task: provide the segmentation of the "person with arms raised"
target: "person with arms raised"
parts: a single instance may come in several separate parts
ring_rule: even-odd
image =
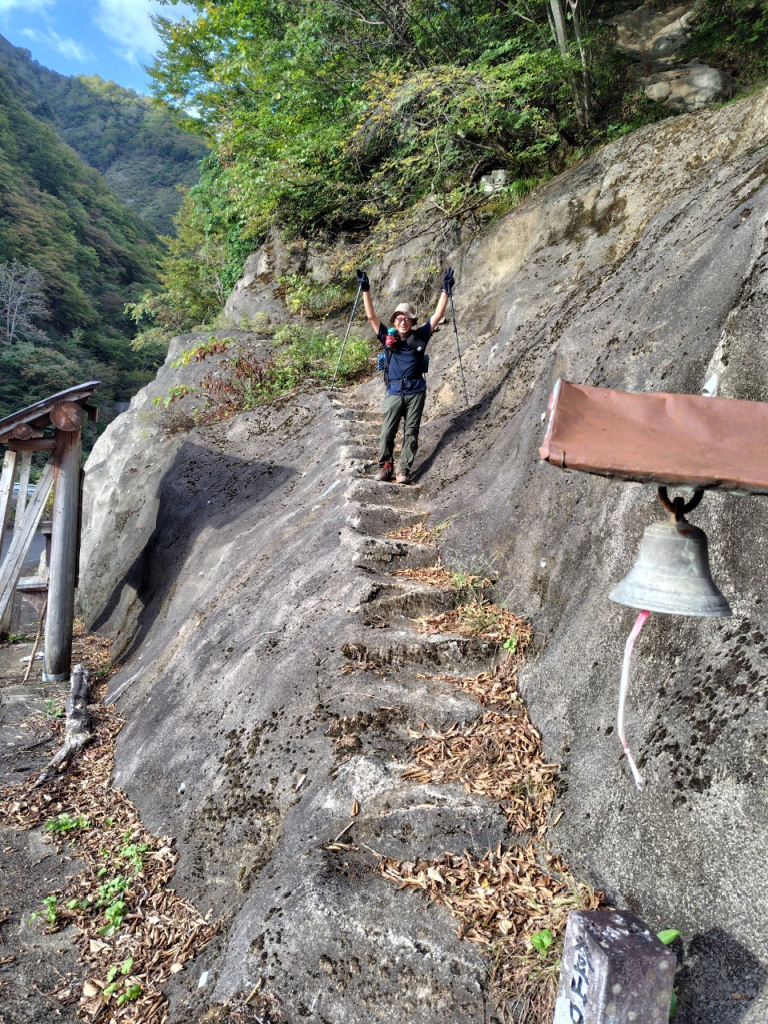
[[[386,354],[385,384],[386,390],[382,411],[383,415],[379,452],[379,468],[376,479],[390,482],[394,471],[394,443],[401,421],[404,420],[403,445],[396,472],[396,483],[409,484],[411,470],[418,447],[419,430],[426,397],[424,354],[432,333],[443,317],[455,281],[452,269],[448,268],[443,277],[443,287],[434,312],[421,326],[417,326],[417,314],[412,304],[405,302],[398,304],[391,317],[392,328],[387,329],[375,312],[370,293],[370,284],[367,274],[361,270],[357,270],[357,281],[362,292],[367,317]]]

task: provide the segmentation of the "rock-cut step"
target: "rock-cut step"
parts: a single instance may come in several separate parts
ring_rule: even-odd
[[[344,424],[343,438],[347,444],[361,444],[377,452],[380,440],[380,430],[375,430],[363,425]]]
[[[356,503],[355,511],[351,512],[347,518],[347,522],[353,529],[368,535],[385,537],[390,532],[422,523],[425,518],[425,512],[417,509],[407,509],[384,505],[363,503]]]
[[[404,579],[379,583],[371,587],[370,595],[361,606],[361,610],[388,618],[401,617],[410,619],[439,614],[450,610],[454,604],[454,595],[449,591],[445,591],[430,585]]]
[[[368,424],[372,423],[381,422],[381,412],[364,408],[353,409],[342,407],[335,410],[336,414],[339,419],[355,423],[364,423]]]
[[[457,675],[472,675],[489,669],[500,648],[498,643],[477,637],[464,637],[457,634],[442,633],[415,635],[412,630],[387,630],[387,642],[380,645],[357,644],[355,648],[371,662],[385,669],[400,671],[413,667],[433,666],[451,670]]]
[[[412,509],[418,501],[421,493],[421,484],[399,485],[395,483],[379,481],[372,477],[359,477],[352,480],[347,489],[346,494],[347,500],[374,505],[378,504],[401,509]]]
[[[438,558],[438,549],[431,545],[424,545],[407,541],[383,538],[362,534],[348,526],[341,531],[341,542],[351,549],[353,556],[353,564],[358,567],[379,571],[389,571],[402,568],[419,568],[435,565]]]

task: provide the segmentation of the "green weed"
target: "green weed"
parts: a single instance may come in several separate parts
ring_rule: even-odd
[[[129,880],[120,875],[118,875],[100,885],[96,902],[98,906],[104,908],[104,913],[106,925],[100,929],[100,934],[109,936],[118,931],[128,910],[128,905],[124,897],[130,886]]]
[[[554,942],[554,938],[551,932],[546,928],[540,930],[531,936],[531,945],[542,955],[546,955],[547,951]]]
[[[141,986],[137,982],[129,985],[128,979],[134,964],[133,958],[129,957],[121,965],[114,965],[109,968],[106,978],[106,983],[102,991],[103,996],[108,999],[119,993],[116,1005],[121,1006],[138,998],[142,992]]]
[[[49,930],[54,929],[58,919],[58,911],[57,907],[58,899],[55,894],[51,894],[43,899],[44,910],[36,911],[31,914],[29,920],[31,924],[40,917],[44,917]]]
[[[674,941],[680,937],[682,933],[678,930],[674,929],[666,929],[657,933],[657,938],[666,946],[671,945]],[[675,1017],[677,1009],[677,998],[676,993],[673,989],[671,1000],[669,1013],[670,1021]]]
[[[45,709],[44,713],[46,720],[54,720],[63,717],[65,712],[63,707],[56,699],[52,698],[46,700],[44,705]]]
[[[121,850],[119,854],[120,858],[127,860],[131,867],[133,867],[134,875],[142,873],[144,863],[142,855],[149,849],[148,845],[144,843],[131,843],[125,845]]]
[[[518,644],[518,637],[517,633],[512,633],[503,644],[503,648],[511,655],[516,655]]]
[[[91,827],[91,821],[82,815],[74,817],[67,812],[62,812],[56,817],[48,820],[45,824],[46,831],[59,835],[68,833],[74,831],[87,829]]]
[[[5,643],[9,645],[13,645],[32,641],[35,637],[22,633],[18,633],[10,632],[5,635]]]

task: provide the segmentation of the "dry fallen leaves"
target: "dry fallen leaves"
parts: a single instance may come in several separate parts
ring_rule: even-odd
[[[500,845],[480,860],[468,853],[461,855],[447,853],[433,861],[405,862],[382,858],[380,864],[381,873],[402,889],[417,892],[448,909],[460,922],[458,937],[480,945],[490,961],[491,983],[502,1019],[524,1024],[550,1024],[558,975],[555,953],[545,962],[531,946],[531,935],[544,928],[561,938],[570,911],[596,909],[601,905],[601,895],[587,885],[577,882],[558,858],[543,854],[532,845],[503,851]]]
[[[392,575],[427,585],[436,586],[439,590],[457,592],[462,589],[481,591],[491,586],[491,580],[477,575],[463,574],[459,575],[455,572],[449,571],[439,560],[436,565],[418,568],[410,568],[395,570]],[[461,587],[457,586],[457,582],[461,582]]]
[[[433,861],[398,861],[381,857],[380,872],[403,889],[418,892],[447,908],[460,922],[458,937],[481,945],[487,958],[498,1020],[526,1024],[550,1024],[558,980],[558,957],[569,911],[602,907],[603,895],[572,877],[566,865],[547,851],[546,835],[556,791],[557,766],[545,760],[539,731],[531,723],[516,687],[517,674],[530,640],[530,627],[506,609],[476,601],[485,620],[462,618],[462,606],[445,614],[418,620],[417,627],[424,632],[464,632],[500,642],[514,636],[507,658],[492,670],[468,678],[438,676],[469,692],[489,710],[464,727],[455,726],[432,736],[416,748],[404,777],[425,784],[460,782],[472,793],[481,794],[500,805],[514,834],[524,837],[523,845],[505,850],[499,845],[481,860],[466,851],[461,855],[447,853]],[[531,946],[531,936],[546,927],[556,939],[545,957]],[[479,621],[484,627],[480,633],[474,631]]]
[[[89,971],[80,989],[79,1016],[93,1024],[131,1023],[162,1024],[168,1017],[167,1002],[161,991],[166,980],[199,952],[219,927],[206,921],[196,909],[168,886],[178,860],[170,838],[154,837],[143,828],[137,810],[123,792],[111,785],[115,741],[123,722],[113,707],[104,707],[105,680],[111,670],[108,639],[89,635],[79,623],[75,633],[73,659],[86,664],[94,675],[101,672],[103,678],[93,687],[90,706],[95,738],[63,775],[56,776],[38,790],[33,788],[34,777],[0,792],[0,818],[17,829],[29,829],[62,813],[88,819],[91,827],[67,833],[67,849],[84,861],[84,867],[58,895],[56,929],[72,924],[78,931],[78,941]],[[117,875],[125,879],[127,887],[120,894],[126,905],[120,924],[110,935],[99,895],[100,887]],[[133,960],[126,984],[141,986],[138,997],[118,1008],[116,992],[111,998],[103,994],[109,969]],[[142,867],[125,851],[134,845]]]
[[[468,637],[477,637],[502,644],[514,637],[516,649],[522,654],[530,641],[530,627],[510,611],[498,605],[482,600],[473,600],[441,614],[415,619],[416,628],[423,633],[437,633],[444,632],[453,633]]]

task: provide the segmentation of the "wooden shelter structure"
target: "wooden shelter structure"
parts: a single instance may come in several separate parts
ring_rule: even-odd
[[[10,546],[0,566],[0,628],[10,621],[10,613],[26,554],[40,522],[50,491],[54,492],[45,630],[43,677],[45,681],[63,681],[70,677],[75,591],[77,580],[81,511],[81,431],[85,418],[97,423],[100,411],[88,401],[100,382],[91,381],[55,394],[0,420],[0,444],[6,448],[0,475],[0,536],[4,537],[18,474],[18,492],[14,532]],[[27,502],[32,456],[34,452],[48,452],[49,456],[32,495]]]

